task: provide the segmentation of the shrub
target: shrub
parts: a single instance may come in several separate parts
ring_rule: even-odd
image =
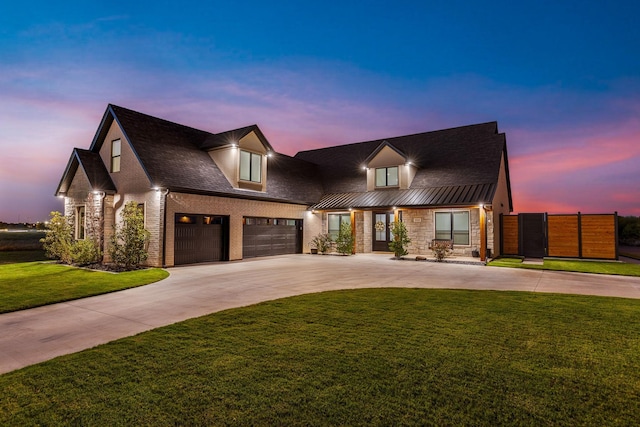
[[[436,261],[441,262],[445,257],[451,253],[451,244],[446,241],[434,241],[432,244],[432,250]]]
[[[78,240],[74,242],[71,249],[71,253],[72,259],[74,264],[82,265],[86,265],[98,262],[101,257],[101,252],[98,246],[96,241],[91,239],[86,239],[84,240]]]
[[[56,259],[64,263],[71,264],[73,261],[72,251],[73,247],[72,227],[70,223],[70,219],[59,212],[55,211],[50,214],[51,218],[47,227],[47,231],[45,236],[41,241],[47,257],[52,259]]]
[[[389,244],[389,249],[393,252],[395,257],[398,258],[408,254],[407,246],[412,240],[408,237],[408,233],[404,223],[400,221],[395,221],[390,224],[390,229],[393,236],[393,240]]]
[[[121,214],[121,223],[115,226],[115,232],[110,240],[109,250],[109,254],[114,263],[119,266],[123,266],[127,269],[131,269],[138,266],[147,259],[148,255],[146,248],[146,243],[150,233],[144,229],[144,217],[136,202],[132,201],[126,204]]]
[[[341,222],[339,232],[336,241],[336,248],[338,252],[344,255],[351,255],[353,252],[355,243],[353,234],[351,224],[346,222]]]
[[[330,247],[332,242],[332,238],[330,234],[321,234],[316,235],[311,241],[309,246],[314,247],[318,250],[318,252],[323,254],[327,252]]]

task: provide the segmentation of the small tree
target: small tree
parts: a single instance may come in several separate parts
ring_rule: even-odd
[[[353,253],[354,245],[354,238],[352,232],[351,224],[346,222],[341,222],[339,232],[336,241],[336,250],[340,253],[344,255],[349,255]]]
[[[115,227],[115,231],[110,240],[109,250],[109,254],[114,263],[119,266],[123,266],[128,269],[138,266],[147,259],[148,255],[145,245],[150,233],[144,229],[144,217],[136,202],[132,201],[126,204],[121,214],[121,224]]]
[[[73,240],[72,229],[69,218],[56,211],[50,212],[51,218],[47,227],[47,231],[45,237],[40,240],[47,256],[52,259],[56,259],[68,264],[72,264],[73,258],[72,254]]]
[[[401,257],[408,254],[407,246],[412,240],[408,237],[408,233],[404,223],[400,221],[393,221],[389,227],[393,236],[393,240],[389,244],[389,249],[393,252],[395,257],[399,259]]]

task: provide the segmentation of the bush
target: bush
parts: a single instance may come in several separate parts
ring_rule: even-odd
[[[72,252],[73,248],[73,242],[72,227],[70,223],[70,219],[59,212],[55,211],[50,214],[51,218],[47,227],[47,231],[45,236],[41,241],[47,257],[58,260],[64,263],[71,264],[73,260]]]
[[[408,254],[407,246],[412,240],[408,237],[408,233],[404,223],[400,221],[395,221],[389,226],[393,236],[393,240],[389,244],[389,249],[393,252],[395,257],[398,258]]]
[[[150,233],[144,229],[144,217],[136,202],[132,201],[126,204],[121,214],[121,224],[115,226],[115,232],[110,240],[109,251],[112,261],[119,266],[123,266],[127,269],[131,269],[138,266],[147,259],[148,255],[146,248],[146,243]]]
[[[57,212],[51,212],[51,218],[47,227],[47,231],[45,237],[39,241],[43,242],[43,247],[48,258],[55,259],[67,264],[75,264],[84,265],[98,262],[102,256],[98,242],[90,238],[79,240],[73,240],[73,234],[72,219]]]
[[[82,265],[86,265],[98,262],[101,257],[101,252],[97,244],[94,240],[88,239],[83,240],[78,240],[73,243],[71,250],[72,259],[74,264]]]
[[[342,222],[340,225],[339,233],[336,239],[336,248],[338,252],[344,255],[351,255],[353,252],[355,243],[351,225],[350,223]]]
[[[330,234],[319,234],[314,237],[310,242],[310,246],[317,249],[319,253],[325,254],[330,248],[332,242],[332,238]]]
[[[432,250],[435,258],[437,262],[442,262],[445,257],[451,253],[451,244],[446,241],[436,241],[432,243]]]

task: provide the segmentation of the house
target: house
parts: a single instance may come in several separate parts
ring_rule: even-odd
[[[487,251],[499,248],[500,232],[496,222],[500,214],[513,211],[505,136],[493,122],[300,152],[293,157],[277,153],[256,125],[219,133],[211,133],[174,123],[114,105],[108,105],[89,149],[74,149],[55,194],[65,199],[65,214],[73,218],[77,240],[98,235],[103,245],[112,234],[120,211],[127,202],[135,201],[144,212],[145,227],[150,233],[147,264],[155,266],[168,266],[293,253],[309,252],[308,242],[319,233],[337,233],[341,222],[350,222],[356,239],[355,252],[387,251],[391,237],[388,225],[398,219],[405,223],[412,241],[409,247],[410,254],[428,254],[433,239],[453,240],[454,253],[468,255],[475,249],[485,258]]]

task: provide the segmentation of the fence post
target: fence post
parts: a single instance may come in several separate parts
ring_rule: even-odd
[[[618,217],[618,213],[616,210],[614,213],[614,226],[615,232],[614,230],[615,236],[615,259],[619,261],[619,244]]]
[[[582,229],[581,216],[581,212],[577,212],[578,228],[578,236],[579,254],[579,258],[583,258],[582,251]]]
[[[544,235],[543,237],[545,250],[544,248],[545,256],[548,257],[549,255],[549,243],[548,245],[549,239],[549,227],[548,216],[548,212],[545,212],[544,215],[543,219],[544,223]]]
[[[499,251],[498,255],[503,255],[504,239],[503,214],[504,213],[500,213],[499,218],[499,223],[500,243]]]

